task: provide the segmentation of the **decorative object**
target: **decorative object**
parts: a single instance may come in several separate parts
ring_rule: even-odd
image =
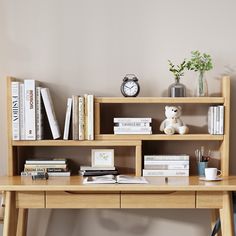
[[[168,59],[169,65],[169,72],[170,70],[173,74],[175,79],[175,83],[174,83],[170,85],[168,90],[169,92],[169,97],[185,97],[186,95],[186,86],[181,83],[180,82],[180,77],[184,75],[184,70],[186,67],[186,61],[184,60],[181,64],[176,66],[169,60]]]
[[[184,124],[180,118],[182,109],[180,106],[166,106],[165,109],[165,113],[166,119],[163,121],[162,122],[160,126],[160,131],[161,131],[168,135],[172,135],[175,133],[184,134],[188,133],[189,128],[185,125]]]
[[[205,176],[205,168],[209,167],[208,166],[208,162],[206,161],[202,161],[197,163],[198,171],[198,175],[201,176]]]
[[[114,167],[114,149],[92,149],[92,167]]]
[[[197,72],[198,70],[199,74],[196,88],[195,95],[199,97],[206,96],[208,96],[208,89],[207,82],[205,78],[205,72],[211,70],[213,67],[211,56],[207,54],[203,53],[203,54],[198,51],[193,51],[191,52],[192,56],[191,60],[187,62],[187,65],[186,65],[189,70],[193,70]]]
[[[124,97],[135,97],[139,94],[140,90],[140,88],[137,77],[133,74],[127,74],[124,78],[120,88],[121,92]]]

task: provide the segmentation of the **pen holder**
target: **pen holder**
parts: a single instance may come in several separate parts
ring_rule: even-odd
[[[206,161],[204,162],[200,162],[196,163],[198,164],[198,175],[201,176],[205,176],[205,168],[209,167],[208,166],[208,162]]]

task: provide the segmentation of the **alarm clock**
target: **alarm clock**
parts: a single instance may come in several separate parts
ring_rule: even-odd
[[[137,77],[133,74],[127,74],[124,78],[120,88],[121,92],[124,97],[135,97],[139,94],[140,90],[140,88]]]

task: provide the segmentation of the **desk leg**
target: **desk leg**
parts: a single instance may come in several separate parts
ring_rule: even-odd
[[[7,191],[6,193],[5,208],[4,222],[3,231],[3,236],[15,236],[16,234],[16,226],[17,212],[15,204],[15,194],[16,193]]]
[[[220,213],[221,227],[222,236],[234,236],[234,232],[233,215],[233,209],[231,192],[224,192],[223,195],[223,207],[224,208],[220,209]]]
[[[26,209],[20,208],[18,214],[17,229],[17,234],[15,235],[20,236],[26,236],[27,229],[28,215],[28,209]]]
[[[212,211],[211,221],[212,231],[214,227],[217,220],[220,216],[219,209],[215,209],[213,210]],[[220,231],[217,235],[216,233],[216,236],[222,236]]]

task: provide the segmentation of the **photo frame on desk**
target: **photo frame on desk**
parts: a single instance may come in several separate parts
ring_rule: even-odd
[[[92,167],[114,167],[114,149],[92,149],[91,154],[91,159]]]

